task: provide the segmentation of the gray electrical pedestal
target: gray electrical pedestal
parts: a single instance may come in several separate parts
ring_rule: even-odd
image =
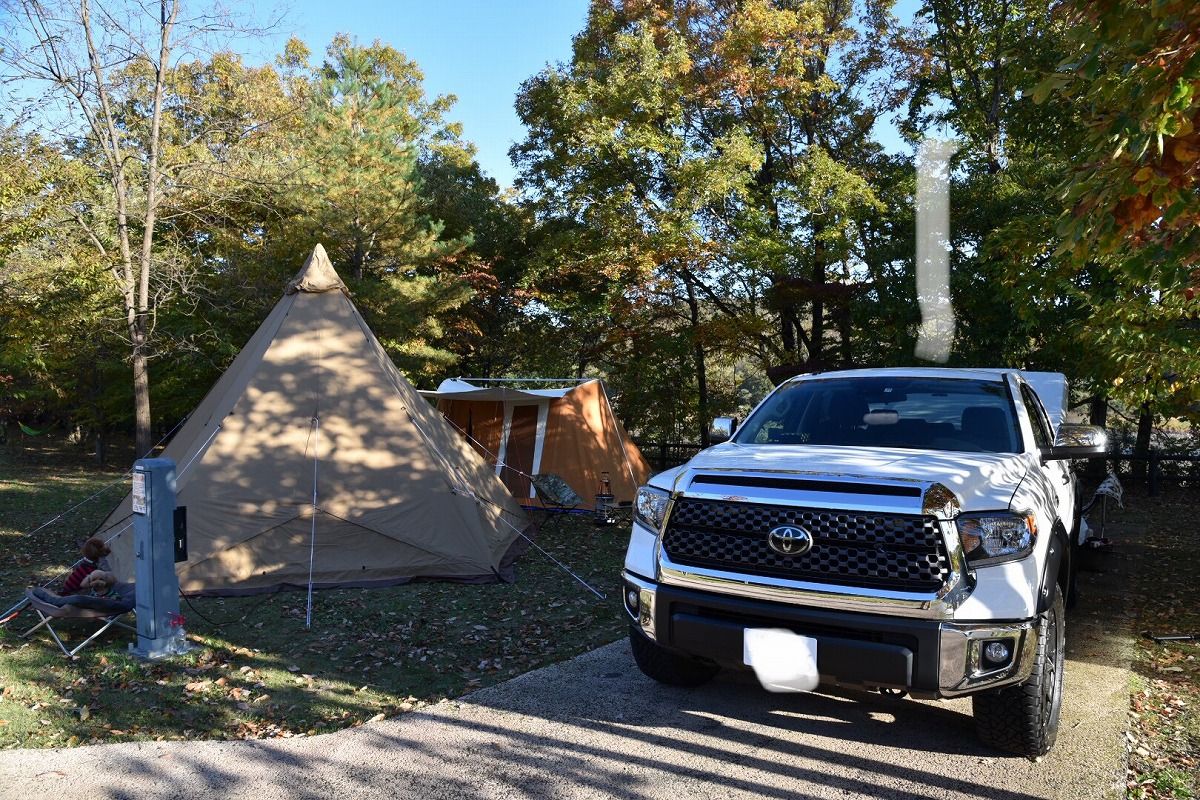
[[[136,612],[138,643],[129,647],[133,654],[146,659],[160,659],[188,651],[179,611],[179,590],[175,564],[178,545],[176,503],[176,465],[171,459],[153,458],[137,460],[133,472],[134,551]]]

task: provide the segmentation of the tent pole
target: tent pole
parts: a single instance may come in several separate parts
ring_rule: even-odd
[[[318,473],[319,447],[319,418],[314,415],[312,422],[314,445],[313,451],[314,459],[312,495],[312,517],[310,539],[310,560],[307,590],[306,617],[306,628],[311,629],[312,620],[313,574],[315,555],[315,542],[318,494],[318,485],[317,481]]]
[[[508,527],[586,588],[602,600],[606,599],[606,595],[598,591],[560,561],[556,559],[535,541],[514,525],[505,517],[503,508],[498,507],[485,498],[473,493],[468,486],[461,486],[451,485],[451,490],[456,493],[473,498],[478,503],[489,505],[497,509],[497,519]],[[449,464],[448,460],[438,447],[436,443],[422,427],[413,413],[410,409],[405,409],[419,434],[444,464]]]

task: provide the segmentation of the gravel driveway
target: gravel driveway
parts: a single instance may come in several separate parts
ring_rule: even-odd
[[[1001,800],[1036,798],[1114,798],[1123,797],[1130,644],[1121,622],[1123,599],[1120,564],[1107,573],[1084,573],[1084,600],[1068,617],[1067,686],[1058,744],[1039,764],[983,747],[974,736],[969,700],[933,703],[854,692],[772,694],[761,690],[751,675],[727,675],[699,689],[672,689],[655,684],[638,672],[624,640],[468,696],[400,717],[333,734],[273,741],[126,743],[60,750],[0,752],[0,798],[32,798],[314,798],[380,796],[413,798],[627,798],[642,800],[683,800],[687,798],[994,798]]]

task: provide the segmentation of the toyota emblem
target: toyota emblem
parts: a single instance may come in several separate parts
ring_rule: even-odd
[[[813,548],[813,537],[806,529],[793,525],[783,525],[772,529],[768,534],[768,546],[775,552],[781,555],[790,557],[804,555]]]

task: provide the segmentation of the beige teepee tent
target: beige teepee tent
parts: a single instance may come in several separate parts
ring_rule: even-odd
[[[528,476],[546,472],[559,474],[587,503],[598,492],[602,474],[607,474],[616,502],[632,501],[638,487],[649,478],[651,468],[614,414],[601,380],[548,380],[544,382],[570,384],[556,388],[533,388],[535,382],[516,380],[459,378],[444,380],[436,391],[424,391],[420,394],[437,401],[439,411],[492,463],[512,494],[527,504],[535,497]]]
[[[400,374],[361,317],[321,245],[317,246],[278,304],[162,453],[176,462],[178,505],[187,507],[188,560],[177,565],[181,591],[192,594],[242,594],[272,590],[281,586],[314,587],[385,585],[421,578],[488,580],[509,576],[510,560],[520,548],[529,519],[489,467]],[[122,580],[133,580],[131,502],[128,496],[99,529],[113,544],[112,565]]]

